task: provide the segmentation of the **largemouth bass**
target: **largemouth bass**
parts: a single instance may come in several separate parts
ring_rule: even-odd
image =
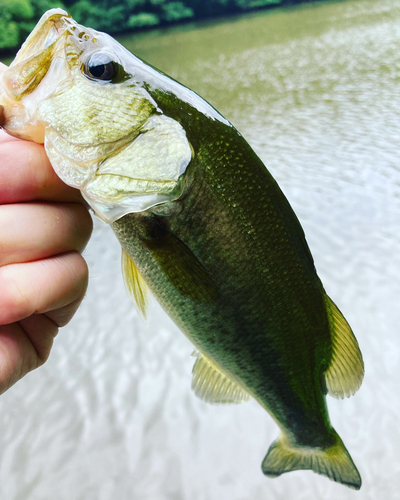
[[[280,437],[272,444],[261,466],[265,476],[274,477],[293,470],[309,469],[357,490],[361,485],[361,477],[341,439],[330,424],[325,394],[341,397],[352,395],[361,385],[364,369],[358,343],[341,312],[326,294],[318,276],[300,223],[274,179],[238,131],[201,97],[140,60],[107,35],[78,24],[62,9],[47,11],[1,78],[4,129],[12,135],[44,144],[53,168],[64,182],[79,189],[97,216],[111,225],[123,248],[123,270],[127,286],[142,312],[146,310],[147,287],[195,346],[197,357],[193,369],[192,386],[197,396],[211,403],[239,403],[253,397],[274,418],[281,431]]]

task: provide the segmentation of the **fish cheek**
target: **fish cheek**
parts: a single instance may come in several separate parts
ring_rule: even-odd
[[[126,136],[135,135],[137,130],[142,126],[154,110],[154,106],[139,92],[126,85],[101,84],[91,81],[79,74],[74,77],[73,82],[63,93],[57,94],[41,103],[39,112],[41,119],[51,127],[66,140],[74,144],[91,145],[115,142]]]

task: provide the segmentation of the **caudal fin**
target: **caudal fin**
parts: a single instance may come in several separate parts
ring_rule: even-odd
[[[312,470],[317,473],[326,476],[330,479],[354,489],[359,490],[361,486],[361,477],[349,454],[339,436],[335,432],[336,436],[336,444],[326,449],[303,447],[296,447],[289,444],[283,434],[271,446],[262,464],[262,470],[265,475],[269,477],[276,477],[286,472],[297,470]]]

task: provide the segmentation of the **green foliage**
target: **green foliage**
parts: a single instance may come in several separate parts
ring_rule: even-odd
[[[65,8],[62,1],[58,0],[30,0],[31,3],[33,8],[34,14],[34,15],[30,17],[37,21],[43,14],[43,13],[50,9],[57,8]]]
[[[31,18],[34,15],[32,6],[29,0],[0,0],[0,49],[10,49],[17,46],[20,40],[20,23],[27,19]]]
[[[143,12],[143,13],[138,14],[130,16],[126,25],[130,28],[140,28],[153,26],[158,25],[160,21],[158,16],[152,13]]]
[[[11,21],[11,16],[7,14],[2,13],[0,17],[0,49],[10,49],[18,45],[19,39],[19,28],[16,22]]]
[[[233,13],[237,10],[234,5],[233,0],[185,0],[186,4],[193,9],[196,18],[206,18],[211,16],[215,16]]]
[[[122,4],[115,6],[110,6],[106,5],[103,7],[102,3],[92,3],[88,0],[80,0],[70,7],[69,11],[73,17],[77,22],[86,26],[89,26],[101,31],[113,32],[118,31],[117,27],[122,26],[126,27],[126,19],[125,6]]]
[[[18,20],[22,20],[31,18],[34,14],[32,6],[29,0],[0,0],[0,13],[2,14],[7,12],[13,19]]]
[[[191,19],[202,19],[212,16],[226,15],[253,9],[298,3],[311,0],[65,0],[61,2],[57,0],[0,0],[0,51],[17,48],[33,28],[42,14],[48,9],[60,7],[70,12],[77,22],[101,31],[105,31],[113,34],[131,30],[144,29]]]
[[[169,2],[162,6],[163,12],[163,17],[167,22],[176,21],[182,19],[189,18],[194,16],[193,10],[189,7],[185,6],[182,2],[178,1],[179,2]]]
[[[281,4],[283,0],[235,0],[235,4],[242,9],[250,9],[263,7],[273,5]]]
[[[142,7],[146,2],[146,0],[126,0],[126,4],[127,8],[133,11],[135,9],[137,10],[138,7]]]

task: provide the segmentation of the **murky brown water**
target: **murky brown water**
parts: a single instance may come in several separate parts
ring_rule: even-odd
[[[309,4],[293,9],[269,12],[122,39],[129,49],[204,96],[241,131],[277,179],[301,219],[321,277],[329,294],[345,313],[358,338],[365,357],[366,378],[359,394],[345,401],[328,400],[332,422],[346,444],[364,479],[357,499],[400,499],[400,446],[398,381],[400,377],[400,176],[399,169],[400,119],[400,2],[392,0],[351,0],[333,3]],[[356,493],[309,472],[295,472],[272,481],[263,477],[259,465],[278,429],[255,401],[235,407],[211,407],[196,399],[190,391],[191,345],[156,305],[147,326],[142,324],[125,295],[119,269],[119,246],[106,226],[96,222],[96,231],[86,253],[92,274],[88,295],[74,322],[59,336],[49,362],[8,391],[0,400],[0,498],[6,500],[114,500],[178,500],[351,499]]]

